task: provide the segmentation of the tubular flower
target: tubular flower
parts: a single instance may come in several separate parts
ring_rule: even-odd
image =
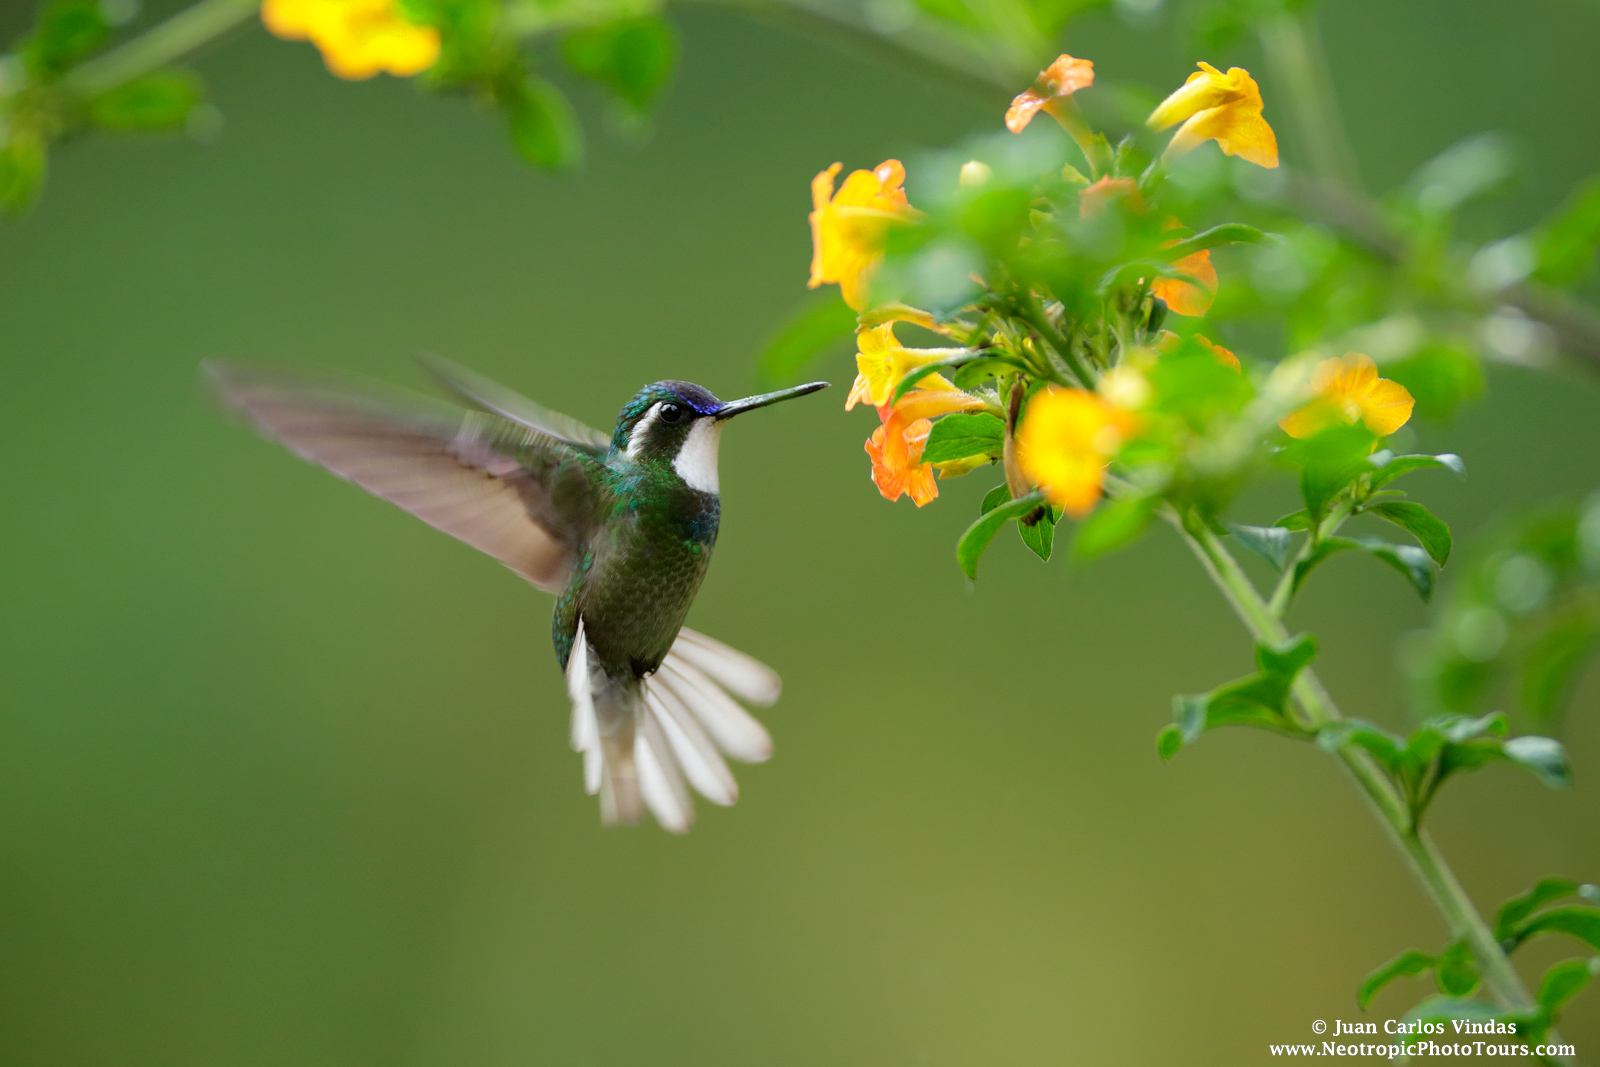
[[[1050,386],[1032,397],[1018,431],[1018,461],[1025,474],[1043,489],[1048,499],[1074,518],[1081,518],[1094,508],[1102,493],[1105,468],[1136,424],[1133,416],[1100,396],[1082,389]]]
[[[1218,284],[1218,276],[1211,262],[1209,250],[1203,250],[1173,262],[1173,267],[1191,276],[1193,280],[1169,277],[1157,278],[1151,285],[1151,293],[1165,302],[1169,310],[1177,314],[1197,317],[1206,314],[1214,300]]]
[[[1005,116],[1005,124],[1010,133],[1020,133],[1041,109],[1048,110],[1054,114],[1059,101],[1066,101],[1073,93],[1094,84],[1093,62],[1063,54],[1041,72],[1032,86],[1014,98]]]
[[[1233,67],[1225,74],[1203,61],[1198,71],[1190,75],[1184,85],[1164,100],[1147,118],[1147,125],[1157,130],[1182,122],[1164,155],[1171,158],[1183,155],[1207,140],[1215,140],[1224,153],[1237,156],[1266,168],[1276,168],[1279,163],[1275,134],[1262,116],[1263,104],[1258,85],[1243,68]]]
[[[1331,426],[1361,422],[1373,433],[1381,437],[1394,433],[1410,419],[1415,401],[1407,390],[1396,382],[1379,377],[1375,363],[1365,354],[1349,353],[1321,361],[1313,371],[1312,385],[1318,396],[1312,402],[1280,422],[1280,427],[1293,438],[1307,438]]]
[[[902,495],[909,495],[919,508],[937,497],[938,491],[932,466],[921,462],[922,453],[932,427],[931,418],[956,411],[967,411],[983,408],[983,402],[959,390],[946,389],[922,391],[906,396],[884,416],[884,424],[877,428],[865,444],[872,466],[872,479],[885,499],[894,502]]]
[[[906,374],[949,353],[948,351],[908,349],[900,345],[894,336],[892,321],[858,333],[857,377],[846,403],[846,410],[850,410],[859,402],[868,402],[880,407],[887,404],[897,384]],[[955,386],[938,374],[930,374],[917,383],[919,389],[953,390]]]
[[[291,40],[311,40],[321,52],[330,71],[342,79],[363,80],[384,71],[397,76],[412,76],[432,66],[440,54],[440,33],[432,27],[416,25],[403,17],[395,0],[263,0],[260,17],[268,30],[278,37]]]
[[[1080,218],[1089,219],[1101,216],[1111,203],[1119,200],[1123,201],[1127,210],[1135,215],[1144,215],[1147,209],[1134,180],[1130,178],[1116,178],[1105,176],[1079,191]]]
[[[843,167],[839,162],[819,173],[812,181],[813,210],[809,216],[814,250],[808,287],[815,288],[825,283],[839,283],[845,303],[857,311],[863,310],[865,287],[871,272],[882,258],[885,234],[892,223],[913,216],[902,187],[906,174],[900,161],[890,159],[871,171],[852,171],[835,194],[833,181]]]

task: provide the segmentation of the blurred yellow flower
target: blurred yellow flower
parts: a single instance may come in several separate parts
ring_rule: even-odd
[[[929,350],[909,349],[900,345],[894,336],[892,321],[858,332],[857,377],[846,402],[846,410],[850,410],[859,402],[867,402],[880,407],[887,404],[895,388],[904,376],[919,367],[949,354],[949,350]],[[916,384],[919,389],[953,390],[955,386],[936,373],[925,377]]]
[[[1195,339],[1213,355],[1219,363],[1235,371],[1242,372],[1242,365],[1235,353],[1211,341],[1202,335],[1196,334]]]
[[[1023,472],[1043,489],[1048,499],[1074,518],[1081,518],[1094,508],[1102,493],[1105,467],[1137,424],[1134,416],[1109,401],[1083,389],[1050,386],[1031,397],[1017,434],[1017,457]]]
[[[1275,134],[1262,116],[1263,104],[1258,85],[1243,68],[1233,67],[1226,74],[1203,61],[1182,87],[1165,99],[1148,117],[1147,125],[1157,130],[1182,122],[1164,154],[1171,159],[1181,156],[1207,140],[1216,140],[1223,152],[1267,168],[1277,167],[1279,163]]]
[[[811,182],[814,208],[809,217],[813,240],[813,257],[808,287],[815,288],[825,283],[839,283],[844,300],[854,310],[862,311],[871,270],[882,260],[884,237],[891,223],[914,215],[902,187],[906,174],[900,161],[888,159],[872,171],[858,170],[849,174],[835,195],[834,180],[843,167],[839,162],[819,173]]]
[[[439,57],[440,39],[437,29],[408,22],[398,8],[397,0],[263,0],[260,17],[268,30],[278,37],[291,40],[310,40],[321,52],[329,71],[342,78],[360,81],[384,71],[397,76],[412,76],[432,66]]]
[[[1011,133],[1020,133],[1041,109],[1053,111],[1060,106],[1057,101],[1064,101],[1077,91],[1094,84],[1093,62],[1063,54],[1041,72],[1032,86],[1014,98],[1005,116],[1005,125]]]
[[[865,449],[871,458],[872,478],[882,495],[893,503],[902,495],[909,495],[919,508],[938,497],[932,465],[921,462],[922,453],[932,426],[931,417],[958,411],[970,411],[985,407],[982,401],[956,389],[916,391],[906,396],[885,416],[883,425],[877,428],[865,444]]]
[[[1121,200],[1129,212],[1136,215],[1144,215],[1147,209],[1136,183],[1132,178],[1116,178],[1105,176],[1079,191],[1080,218],[1088,219],[1100,216],[1112,202]]]
[[[1202,316],[1209,310],[1214,300],[1218,284],[1218,276],[1211,262],[1209,250],[1203,250],[1173,262],[1173,267],[1191,276],[1194,280],[1167,277],[1157,278],[1151,285],[1151,293],[1164,301],[1171,312],[1187,316]]]
[[[1313,371],[1312,384],[1318,398],[1280,422],[1280,426],[1293,438],[1307,438],[1331,426],[1361,422],[1373,433],[1381,437],[1394,433],[1408,421],[1413,411],[1414,399],[1399,383],[1379,377],[1375,363],[1365,354],[1349,353],[1321,361]]]

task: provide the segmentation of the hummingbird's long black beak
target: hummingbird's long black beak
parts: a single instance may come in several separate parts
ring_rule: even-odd
[[[720,420],[748,411],[763,407],[785,400],[815,392],[827,387],[830,383],[823,381],[817,381],[773,392],[766,393],[724,403],[717,411],[715,417]]]

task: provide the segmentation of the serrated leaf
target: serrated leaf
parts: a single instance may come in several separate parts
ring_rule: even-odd
[[[1498,911],[1495,926],[1495,936],[1497,940],[1504,941],[1512,937],[1517,926],[1533,912],[1544,905],[1577,893],[1579,889],[1578,883],[1565,878],[1544,878],[1524,893],[1507,900]]]
[[[1452,538],[1448,526],[1436,517],[1424,505],[1407,501],[1389,501],[1371,506],[1367,511],[1380,516],[1412,533],[1434,561],[1442,567],[1448,560],[1452,549]]]
[[[1408,950],[1370,973],[1363,981],[1358,989],[1357,1000],[1360,1010],[1366,1011],[1377,992],[1397,978],[1425,973],[1433,968],[1436,961],[1434,957],[1417,950]]]
[[[796,308],[768,340],[758,358],[758,374],[764,384],[776,386],[795,381],[805,368],[853,336],[857,325],[857,315],[834,290],[820,298],[806,301]]]
[[[1479,984],[1481,976],[1471,949],[1464,940],[1457,940],[1447,947],[1438,959],[1434,971],[1436,984],[1442,993],[1454,997],[1464,997],[1471,993]]]
[[[1127,545],[1138,538],[1148,526],[1160,502],[1158,497],[1144,496],[1131,496],[1118,498],[1104,502],[1080,524],[1072,546],[1072,556],[1085,562]]]
[[[1545,1014],[1554,1017],[1564,1005],[1587,986],[1595,973],[1596,959],[1578,958],[1559,962],[1548,968],[1542,978],[1536,1001]]]
[[[1018,530],[1024,544],[1044,561],[1048,561],[1052,553],[1055,528],[1055,517],[1052,508],[1046,506],[1040,509],[1042,515],[1034,522],[1019,521]]]
[[[1454,454],[1447,453],[1436,455],[1415,454],[1394,456],[1375,470],[1369,481],[1371,488],[1377,489],[1403,475],[1419,469],[1438,468],[1447,469],[1460,476],[1465,477],[1465,466],[1460,457]]]
[[[951,413],[934,422],[922,455],[923,462],[936,464],[954,461],[977,455],[998,455],[1003,449],[1005,423],[994,414],[980,413]]]
[[[963,573],[970,579],[975,580],[977,564],[989,544],[1007,521],[1024,515],[1044,502],[1043,494],[1036,491],[1000,505],[983,514],[964,532],[957,545],[957,561]]]
[[[1280,526],[1263,527],[1229,523],[1226,528],[1243,546],[1259,554],[1279,570],[1285,566],[1291,542],[1291,535],[1289,530]]]
[[[1571,769],[1564,748],[1559,741],[1552,738],[1534,735],[1525,735],[1502,742],[1501,750],[1506,758],[1530,770],[1546,785],[1553,788],[1565,788],[1571,785]]]
[[[582,135],[567,97],[552,83],[536,76],[529,76],[502,94],[513,145],[525,160],[537,167],[549,170],[569,169],[577,165],[582,156]]]

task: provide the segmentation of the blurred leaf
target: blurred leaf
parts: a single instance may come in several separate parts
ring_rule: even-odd
[[[1452,548],[1452,540],[1449,528],[1423,505],[1405,501],[1391,501],[1372,506],[1367,510],[1388,520],[1412,533],[1434,561],[1441,566],[1447,562]]]
[[[1046,506],[1040,509],[1041,516],[1031,524],[1026,521],[1019,521],[1018,530],[1024,544],[1044,561],[1048,561],[1052,554],[1055,529],[1055,516],[1052,508]]]
[[[907,373],[898,381],[890,399],[890,403],[895,403],[925,379],[934,374],[975,363],[999,363],[1010,369],[1028,371],[1027,366],[1019,361],[996,357],[981,358],[975,355],[965,353],[944,357],[924,364]]]
[[[1369,484],[1375,490],[1414,470],[1428,468],[1441,468],[1448,469],[1461,476],[1465,476],[1465,465],[1458,455],[1447,454],[1427,455],[1416,454],[1392,456],[1372,474]]]
[[[1540,720],[1551,720],[1561,708],[1581,668],[1593,651],[1600,636],[1600,622],[1580,611],[1559,619],[1527,647],[1522,664],[1519,694],[1523,707]]]
[[[1490,1022],[1515,1018],[1494,1005],[1482,1001],[1461,999],[1445,996],[1429,997],[1411,1009],[1403,1018],[1403,1023],[1428,1022],[1447,1024],[1453,1020],[1461,1020],[1475,1022]]]
[[[534,75],[528,75],[503,95],[513,143],[518,151],[528,162],[541,169],[554,170],[570,169],[578,164],[582,155],[582,137],[576,119],[564,94],[553,83]]]
[[[144,75],[90,101],[87,110],[89,121],[99,128],[126,131],[155,131],[181,128],[204,95],[204,85],[198,75],[186,70],[171,68]]]
[[[769,338],[758,357],[758,377],[765,385],[778,386],[795,381],[813,363],[854,336],[858,317],[833,288],[800,304]]]
[[[1280,526],[1262,527],[1230,523],[1226,525],[1230,533],[1244,546],[1262,556],[1276,568],[1281,570],[1285,566],[1291,542],[1290,531]]]
[[[670,80],[677,62],[679,47],[676,31],[668,22],[656,15],[645,15],[575,30],[566,37],[562,47],[563,57],[574,71],[605,86],[633,113],[642,113],[647,110]]]
[[[19,51],[27,71],[35,77],[49,80],[63,73],[74,64],[100,48],[109,38],[110,30],[98,0],[47,0],[40,9],[33,30],[23,42]]]
[[[1576,894],[1579,889],[1578,883],[1565,878],[1544,878],[1524,893],[1509,899],[1501,906],[1496,917],[1494,937],[1500,942],[1513,938],[1517,926],[1536,910],[1547,904]]]
[[[1571,768],[1563,746],[1556,739],[1535,735],[1524,735],[1505,741],[1501,749],[1506,758],[1530,770],[1546,785],[1552,788],[1565,788],[1571,786]]]
[[[1161,358],[1147,375],[1154,392],[1154,408],[1182,418],[1194,429],[1202,431],[1218,416],[1237,414],[1252,397],[1253,388],[1245,376],[1223,365],[1196,341],[1189,339],[1174,353]]]
[[[1355,744],[1366,750],[1388,770],[1394,773],[1400,769],[1404,743],[1389,732],[1363,720],[1351,719],[1335,723],[1320,730],[1317,739],[1319,747],[1330,752],[1336,751],[1348,744]]]
[[[1319,519],[1325,514],[1328,504],[1357,477],[1372,470],[1369,460],[1376,437],[1362,425],[1358,424],[1333,426],[1305,439],[1293,441],[1283,452],[1284,458],[1300,468],[1302,494],[1311,517]]]
[[[1415,400],[1417,413],[1427,418],[1444,422],[1453,418],[1464,403],[1481,397],[1486,390],[1482,362],[1473,351],[1451,344],[1429,344],[1405,359],[1385,364],[1383,375],[1405,387]]]
[[[1600,950],[1600,910],[1580,905],[1570,905],[1550,909],[1536,915],[1520,924],[1509,939],[1513,947],[1520,944],[1536,934],[1547,933],[1564,933],[1583,941],[1596,950]]]
[[[1396,978],[1425,973],[1433,968],[1436,962],[1435,958],[1417,950],[1408,950],[1370,973],[1362,982],[1357,995],[1358,1005],[1362,1011],[1366,1011],[1376,993]]]
[[[1478,985],[1481,979],[1476,960],[1470,948],[1464,940],[1457,940],[1448,946],[1438,959],[1435,969],[1435,981],[1441,992],[1450,996],[1463,997],[1471,993]]]
[[[1168,724],[1158,732],[1157,741],[1157,755],[1164,761],[1169,760],[1184,746],[1184,740],[1181,729],[1175,724]]]
[[[1228,244],[1241,243],[1255,244],[1267,239],[1268,235],[1255,227],[1240,223],[1229,223],[1216,226],[1180,241],[1164,249],[1162,254],[1171,262],[1193,254]]]
[[[1537,1001],[1543,1013],[1554,1018],[1565,1004],[1585,988],[1596,973],[1596,965],[1600,963],[1600,958],[1577,958],[1559,962],[1548,968],[1543,976],[1537,997]]]
[[[1140,536],[1149,524],[1160,502],[1158,497],[1141,495],[1115,498],[1104,502],[1084,519],[1080,524],[1072,546],[1072,554],[1075,559],[1087,561],[1129,544]]]
[[[1537,265],[1533,276],[1551,285],[1567,286],[1580,279],[1592,266],[1600,239],[1600,176],[1589,178],[1579,186],[1555,215],[1537,228],[1534,234],[1537,250]]]
[[[1411,179],[1410,185],[1416,206],[1426,217],[1452,213],[1463,204],[1500,186],[1516,172],[1516,156],[1508,140],[1502,134],[1490,132],[1477,134],[1459,141],[1422,166]]]
[[[966,234],[994,255],[1003,256],[1014,248],[1028,224],[1031,198],[1027,190],[1012,188],[1000,188],[985,192],[973,199],[962,212],[961,225]]]
[[[42,139],[33,130],[13,126],[0,150],[0,213],[13,214],[26,210],[35,201],[44,183],[47,164],[46,148]]]
[[[957,544],[957,561],[963,573],[970,579],[975,580],[977,564],[991,541],[1008,520],[1022,516],[1045,501],[1041,492],[1036,491],[999,505],[984,513],[964,533]]]
[[[1277,520],[1274,525],[1290,531],[1310,529],[1313,524],[1310,514],[1303,509],[1284,516]]]

